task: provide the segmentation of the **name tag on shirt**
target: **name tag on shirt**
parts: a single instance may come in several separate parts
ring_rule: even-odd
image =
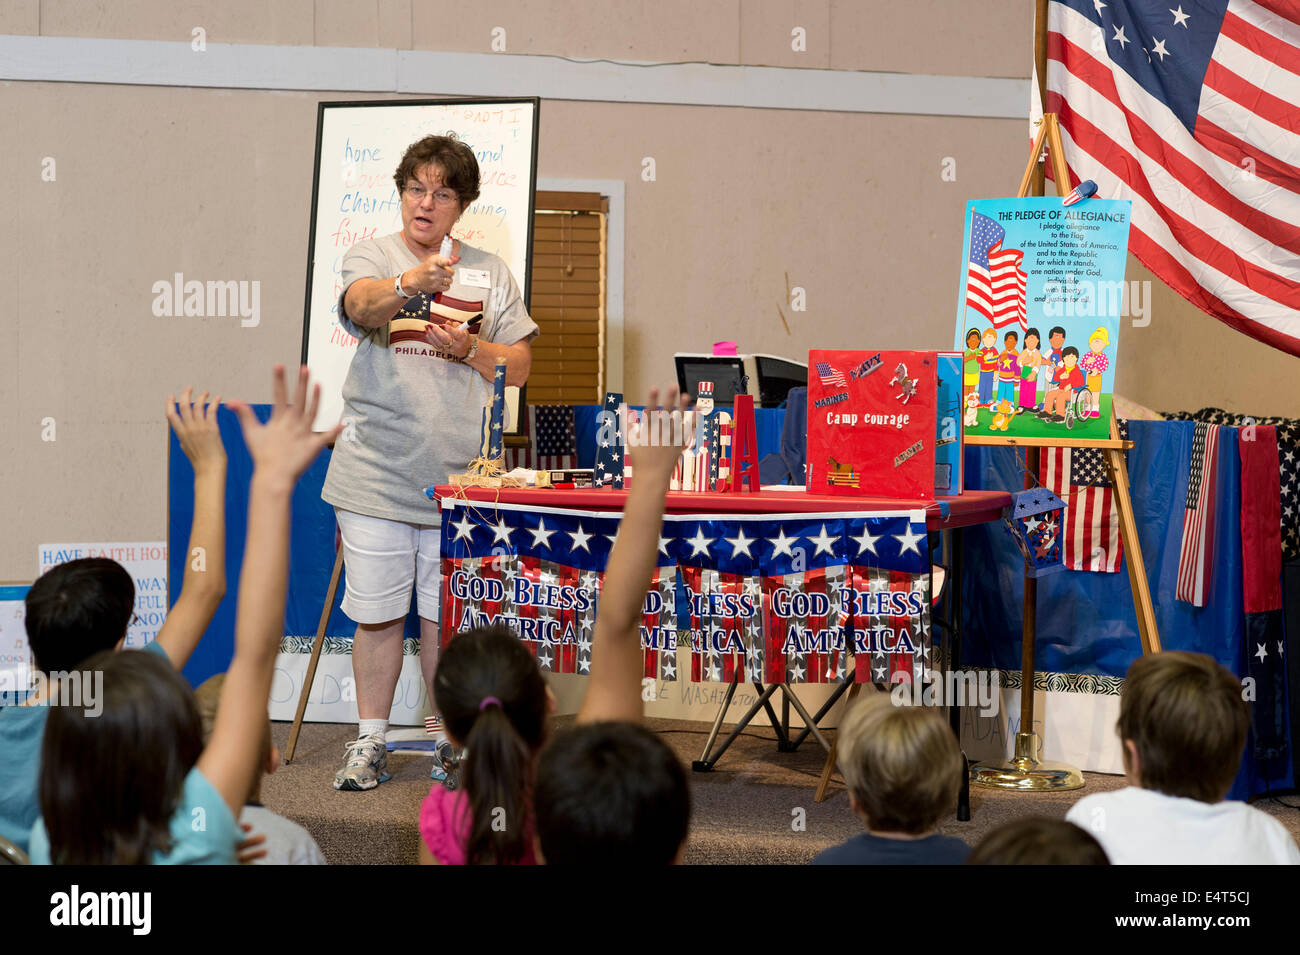
[[[469,287],[488,289],[490,285],[489,272],[485,270],[459,268],[455,270],[456,279],[462,284]]]

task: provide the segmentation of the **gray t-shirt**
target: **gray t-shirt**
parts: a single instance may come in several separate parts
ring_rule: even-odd
[[[245,805],[240,814],[239,823],[252,825],[252,832],[247,836],[266,835],[266,841],[262,847],[267,850],[267,856],[254,860],[254,864],[267,865],[326,865],[326,861],[310,832],[300,825],[260,805]]]
[[[334,506],[368,516],[422,525],[440,524],[437,506],[422,494],[425,486],[447,483],[449,473],[462,471],[480,452],[484,409],[491,403],[492,383],[467,365],[442,358],[426,340],[411,338],[391,343],[388,325],[373,330],[357,326],[347,317],[341,296],[339,309],[340,325],[359,340],[343,389],[345,430],[336,442],[321,497]],[[460,300],[485,302],[479,337],[483,341],[508,345],[535,338],[539,329],[528,314],[513,276],[502,258],[462,243],[454,279],[446,295]],[[397,233],[353,245],[341,263],[343,292],[358,278],[391,278],[421,263]],[[487,270],[490,288],[462,285],[462,270]]]

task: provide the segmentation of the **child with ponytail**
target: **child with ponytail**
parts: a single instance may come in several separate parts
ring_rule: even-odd
[[[534,658],[508,626],[496,625],[459,633],[442,653],[433,685],[435,700],[453,743],[465,747],[458,791],[436,783],[420,807],[421,864],[537,864],[533,796],[539,755],[548,738],[548,721],[556,703]],[[620,530],[609,561],[594,626],[591,677],[577,719],[580,724],[641,719],[641,656],[637,625],[655,562],[668,482],[683,449],[685,395],[679,403],[676,388],[669,390],[667,408],[660,408],[657,390],[651,390],[647,408],[662,414],[647,414],[637,436],[629,439],[637,475],[625,503]],[[656,431],[654,444],[648,440],[651,428]]]

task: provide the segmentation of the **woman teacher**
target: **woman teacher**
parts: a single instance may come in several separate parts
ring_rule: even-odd
[[[421,490],[430,484],[442,484],[479,454],[483,411],[490,403],[496,361],[505,358],[507,385],[523,385],[531,365],[530,342],[539,332],[521,300],[517,284],[502,258],[453,240],[449,255],[439,254],[445,237],[479,193],[480,171],[472,150],[454,137],[428,136],[408,147],[394,175],[401,202],[402,231],[352,245],[343,260],[339,319],[343,329],[360,339],[343,388],[345,428],[334,450],[321,497],[335,508],[347,570],[343,612],[357,623],[352,655],[360,728],[332,785],[338,790],[370,790],[386,779],[386,733],[391,705],[402,665],[404,623],[414,588],[420,620],[422,673],[427,692],[436,667],[439,634],[440,554],[439,513]],[[439,328],[436,304],[424,340],[390,335],[390,323],[417,293],[482,304],[482,322],[476,335],[454,320]]]

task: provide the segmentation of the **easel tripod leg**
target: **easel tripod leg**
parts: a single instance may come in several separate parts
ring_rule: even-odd
[[[336,556],[309,662],[286,749],[284,761],[287,765],[293,758],[318,664],[328,621],[333,605],[343,565],[343,553],[341,543],[336,550]]]

